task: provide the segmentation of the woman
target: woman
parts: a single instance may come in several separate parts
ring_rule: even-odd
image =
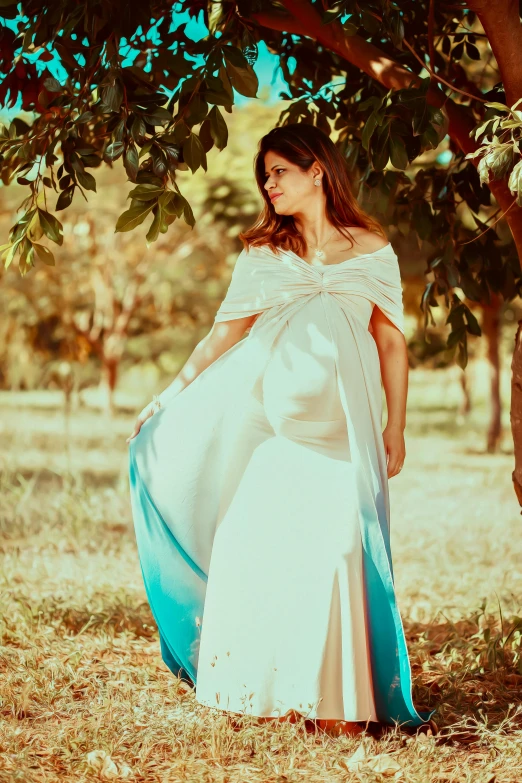
[[[402,624],[395,597],[390,547],[388,479],[400,472],[405,458],[404,434],[408,367],[403,328],[402,290],[397,258],[380,225],[361,210],[351,190],[344,159],[327,135],[311,125],[293,124],[274,129],[261,139],[255,162],[255,176],[266,205],[254,227],[240,236],[245,245],[235,264],[230,285],[209,334],[199,343],[173,383],[139,414],[130,441],[131,499],[142,572],[152,611],[159,629],[163,659],[175,674],[195,684],[198,702],[221,710],[254,715],[263,720],[307,716],[324,728],[356,733],[368,721],[416,726],[428,720],[431,713],[419,713],[412,704],[410,666]],[[387,401],[387,425],[381,431],[381,377]]]

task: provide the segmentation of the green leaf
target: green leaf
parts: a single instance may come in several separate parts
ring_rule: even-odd
[[[506,105],[499,102],[489,102],[484,104],[486,105],[484,106],[489,107],[496,108],[503,111],[510,111],[509,107]]]
[[[163,187],[148,183],[143,183],[135,188],[129,193],[129,197],[143,201],[153,200],[157,201],[165,191]]]
[[[183,212],[183,216],[187,224],[192,227],[195,225],[195,219],[190,204],[185,200],[184,210]]]
[[[33,246],[39,258],[47,265],[51,266],[55,266],[55,260],[54,256],[50,250],[46,246],[33,242]]]
[[[19,259],[19,268],[22,273],[23,274],[27,269],[30,265],[29,254],[32,248],[32,244],[28,238],[24,237],[22,241],[20,254]]]
[[[218,74],[218,77],[221,83],[223,90],[229,97],[229,103],[232,104],[233,102],[233,91],[231,81],[226,69],[223,63],[220,67]],[[221,89],[217,91],[221,94]]]
[[[74,195],[75,185],[73,184],[62,191],[59,196],[55,209],[58,211],[67,208],[71,204]]]
[[[392,136],[390,138],[390,159],[392,164],[395,168],[403,170],[407,168],[409,161],[407,151],[403,139],[399,136]]]
[[[39,219],[39,215],[36,209],[33,212],[33,216],[27,224],[26,231],[26,236],[32,241],[38,241],[44,234],[44,232]]]
[[[208,103],[215,105],[223,106],[227,106],[232,103],[232,99],[228,91],[224,89],[220,90],[212,89],[210,90],[206,90],[202,93],[205,99]]]
[[[77,179],[82,186],[87,190],[91,190],[96,192],[96,181],[93,175],[86,171],[77,171]]]
[[[139,158],[141,158],[148,154],[152,147],[153,146],[152,141],[147,141],[140,150],[139,154]]]
[[[29,265],[34,267],[35,266],[34,261],[34,249],[33,245],[31,245],[27,253],[27,263],[28,267]]]
[[[112,134],[111,134],[113,142],[122,142],[124,137],[126,127],[123,119],[119,118],[116,123],[112,129]]]
[[[161,195],[158,200],[159,206],[163,209],[171,202],[174,197],[175,193],[171,190],[165,190]]]
[[[160,229],[162,212],[161,208],[157,208],[151,225],[146,235],[147,246],[158,239]]]
[[[165,157],[162,152],[157,145],[153,145],[151,149],[151,156],[153,164],[152,169],[154,174],[158,176],[161,180],[167,172],[167,163]]]
[[[439,144],[441,140],[438,133],[437,129],[430,124],[421,136],[421,143],[423,149],[435,149]]]
[[[373,14],[368,11],[363,7],[361,7],[360,14],[360,18],[364,28],[370,35],[375,35],[379,32],[381,28],[381,24],[380,20],[376,18]]]
[[[104,154],[108,159],[113,161],[120,157],[123,153],[125,148],[122,142],[118,141],[110,144],[107,147]]]
[[[182,216],[184,212],[185,206],[185,200],[179,193],[171,191],[173,194],[172,198],[166,203],[164,205],[164,211],[168,214],[172,216],[177,216],[178,218]]]
[[[478,321],[470,309],[466,305],[465,310],[465,315],[467,322],[467,328],[470,333],[477,336],[482,336],[481,328]]]
[[[94,116],[94,114],[90,111],[84,111],[79,117],[76,121],[76,124],[83,124],[89,122]]]
[[[334,7],[328,10],[322,14],[321,19],[321,27],[331,23],[335,21],[345,14],[345,8],[343,2],[334,4]]]
[[[93,155],[82,154],[82,159],[84,166],[95,167],[101,166],[102,160],[98,155],[92,154]]]
[[[118,79],[116,79],[114,85],[109,85],[101,88],[100,95],[102,101],[111,111],[116,112],[120,110],[123,97],[123,91]]]
[[[475,45],[468,41],[466,43],[466,52],[469,58],[475,60],[479,60],[481,59],[479,50]]]
[[[2,257],[5,261],[5,270],[9,267],[12,261],[22,239],[15,242],[10,246],[8,250],[3,250]]]
[[[452,348],[460,341],[464,338],[466,330],[465,327],[459,327],[449,333],[447,340],[447,344],[448,348]]]
[[[189,136],[183,145],[183,158],[193,173],[202,165],[204,159],[206,158],[204,149],[197,135],[191,132]]]
[[[449,285],[453,288],[459,286],[459,277],[457,268],[451,263],[446,263],[446,272],[448,280]]]
[[[451,52],[451,59],[456,62],[460,60],[463,54],[464,48],[464,42],[462,42],[453,47],[453,48]]]
[[[185,111],[184,119],[190,127],[198,125],[206,118],[208,111],[208,104],[203,95],[198,93],[192,97]]]
[[[47,237],[59,245],[63,245],[63,227],[59,220],[55,216],[40,208],[38,209],[40,224]]]
[[[351,19],[346,19],[342,24],[343,30],[348,37],[356,35],[359,29],[359,25],[355,24]]]
[[[378,116],[376,112],[372,112],[365,122],[365,123],[361,137],[361,142],[364,149],[368,151],[369,147],[369,143],[372,135],[378,123]]]
[[[389,26],[390,38],[394,47],[402,49],[402,43],[405,33],[403,20],[399,11],[389,13],[389,20],[390,18]]]
[[[139,168],[139,159],[137,151],[135,147],[131,145],[127,150],[124,156],[124,166],[126,170],[128,176],[131,181],[135,181]]]
[[[173,114],[163,107],[158,107],[153,113],[149,114],[143,114],[142,116],[144,121],[149,124],[154,126],[159,125],[166,125],[173,121]]]
[[[176,172],[178,167],[179,157],[180,151],[178,147],[169,146],[165,146],[163,150],[167,160],[167,164],[168,168],[172,173]],[[204,122],[202,126],[203,128]]]
[[[136,143],[140,143],[144,139],[146,132],[146,128],[145,123],[141,117],[136,115],[133,120],[131,128],[131,135]]]
[[[74,69],[78,68],[78,62],[68,48],[63,44],[63,36],[61,40],[54,40],[53,45],[57,51],[62,61]]]
[[[522,161],[518,161],[511,172],[508,182],[508,187],[512,195],[518,193],[519,205],[522,200]]]
[[[53,77],[47,77],[43,83],[45,88],[51,92],[61,92],[63,88],[59,81]]]
[[[151,202],[150,204],[132,207],[121,214],[116,222],[115,232],[123,232],[130,231],[143,222],[155,205],[155,202]]]
[[[258,78],[252,66],[244,58],[244,66],[238,66],[230,61],[230,52],[226,51],[230,48],[226,46],[222,48],[226,59],[225,68],[231,84],[234,89],[242,95],[249,97],[257,97],[258,83]]]
[[[371,147],[371,161],[373,168],[377,171],[381,171],[387,166],[390,156],[390,119],[386,119],[382,126],[377,129],[372,136]]]
[[[217,106],[214,106],[209,113],[210,127],[210,132],[213,140],[217,148],[221,151],[227,145],[228,137],[228,128],[226,123]]]
[[[473,301],[480,301],[482,297],[480,287],[470,271],[466,270],[461,272],[460,287],[467,298]]]
[[[208,19],[207,23],[208,29],[212,36],[214,36],[222,20],[226,21],[226,14],[222,3],[212,2],[207,5],[209,5]]]

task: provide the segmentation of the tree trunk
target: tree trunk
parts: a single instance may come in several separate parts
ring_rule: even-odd
[[[462,392],[462,399],[461,404],[459,408],[459,416],[468,416],[471,410],[471,401],[467,379],[466,371],[461,370],[459,375],[459,379]]]
[[[519,4],[508,0],[493,3],[487,0],[471,0],[469,7],[476,12],[490,43],[492,51],[496,59],[504,87],[506,104],[511,107],[522,95],[522,70],[519,66],[520,52],[522,45],[522,28],[520,22]],[[522,507],[522,347],[521,324],[519,320],[511,366],[512,370],[511,388],[512,392],[510,417],[514,444],[515,468],[512,475],[515,491],[519,502]],[[512,232],[518,252],[519,258],[522,258],[522,222],[520,218],[520,210],[518,206],[508,210],[505,218]],[[497,193],[490,182],[491,189],[504,212],[508,208],[500,201],[501,192]],[[505,178],[496,182],[505,188],[507,184]],[[505,197],[502,202],[508,202]]]
[[[114,416],[116,411],[115,407],[114,396],[117,382],[118,372],[118,361],[106,360],[103,363],[103,381],[107,397],[106,400],[106,408],[112,417]]]
[[[500,336],[500,316],[501,302],[499,296],[492,296],[491,304],[483,306],[483,317],[482,330],[487,342],[487,354],[490,383],[490,420],[487,435],[487,450],[489,454],[498,450],[501,437],[501,408],[500,385],[500,354],[499,350]]]
[[[510,415],[512,432],[514,444],[515,467],[512,476],[515,491],[520,505],[522,506],[522,320],[519,320],[515,340],[513,356],[511,366],[512,375],[511,380],[511,408]]]

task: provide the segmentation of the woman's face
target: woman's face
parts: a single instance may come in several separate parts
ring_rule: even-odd
[[[322,171],[316,162],[308,171],[304,172],[277,153],[269,151],[265,155],[265,188],[276,213],[280,214],[291,215],[301,212],[321,194],[322,189],[314,185],[314,180],[322,177]]]

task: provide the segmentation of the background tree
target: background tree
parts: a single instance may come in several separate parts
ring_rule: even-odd
[[[2,250],[6,266],[16,260],[23,275],[39,260],[53,264],[52,252],[38,240],[44,236],[60,245],[63,240],[62,224],[55,215],[97,184],[91,169],[121,160],[131,184],[130,205],[116,221],[116,231],[130,231],[148,218],[147,243],[153,243],[180,217],[192,228],[195,216],[179,185],[179,172],[205,170],[210,149],[224,149],[229,138],[224,112],[232,113],[235,92],[254,98],[259,84],[253,67],[261,40],[278,58],[288,86],[289,105],[277,122],[310,122],[333,134],[352,170],[360,201],[385,224],[430,246],[426,266],[427,284],[420,304],[427,326],[434,323],[432,309],[444,304],[448,311],[448,345],[463,368],[467,363],[467,336],[481,333],[469,303],[482,303],[492,315],[491,335],[499,304],[520,294],[522,235],[522,164],[519,146],[522,113],[517,109],[522,93],[522,73],[517,64],[522,35],[518,7],[509,2],[428,3],[338,2],[331,8],[310,0],[252,1],[215,3],[179,2],[175,8],[196,19],[201,13],[209,33],[197,42],[187,36],[183,25],[173,28],[170,2],[124,3],[22,2],[23,17],[16,17],[18,5],[4,1],[2,14],[18,24],[3,27],[2,92],[12,105],[21,92],[22,108],[36,112],[32,126],[16,117],[0,137],[1,168],[4,185],[15,179],[29,189],[21,214]],[[522,360],[519,322],[513,359],[512,426],[515,445],[514,486],[522,502]],[[431,164],[408,176],[412,163],[448,136],[452,156],[449,165]],[[59,79],[35,66],[35,57],[48,65],[58,59],[65,77]],[[51,190],[58,195],[54,210],[46,202]]]
[[[20,276],[15,269],[0,270],[0,310],[5,315],[0,324],[0,388],[21,389],[61,388],[66,406],[96,400],[113,413],[132,404],[133,390],[142,387],[143,404],[154,386],[169,381],[210,326],[229,281],[237,245],[237,233],[245,229],[259,209],[258,195],[249,179],[251,158],[231,146],[214,166],[212,175],[201,172],[191,177],[192,202],[200,218],[194,231],[181,221],[148,248],[133,232],[114,234],[114,223],[125,202],[125,171],[105,167],[98,173],[98,193],[91,194],[88,205],[82,200],[73,203],[64,217],[60,261],[55,265],[39,264],[32,274]],[[24,187],[15,183],[0,193],[0,233],[6,232]],[[246,116],[237,116],[243,137],[251,132]],[[227,157],[233,156],[236,166],[234,177],[227,178]],[[76,393],[99,385],[100,396]],[[269,125],[267,110],[258,112],[257,121]],[[115,400],[116,385],[120,376],[123,381]]]

